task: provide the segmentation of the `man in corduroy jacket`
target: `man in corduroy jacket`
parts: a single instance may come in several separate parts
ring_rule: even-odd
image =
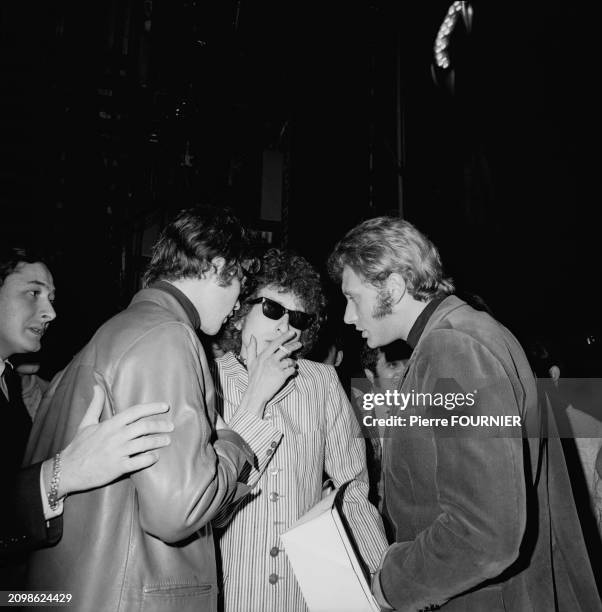
[[[373,591],[382,608],[408,612],[416,610],[546,612],[556,610],[589,612],[602,609],[579,525],[558,437],[544,437],[553,424],[537,393],[535,380],[522,348],[512,334],[485,312],[477,311],[452,294],[454,285],[444,277],[437,248],[409,223],[397,218],[382,217],[368,220],[351,230],[336,247],[329,262],[332,275],[341,282],[347,301],[345,321],[359,329],[371,349],[399,339],[405,340],[413,350],[396,398],[389,402],[389,420],[385,429],[382,460],[384,484],[383,513],[393,528],[394,538],[373,581]]]

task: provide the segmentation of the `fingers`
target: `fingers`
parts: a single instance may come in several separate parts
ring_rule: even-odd
[[[126,450],[127,455],[136,455],[168,446],[171,442],[170,436],[166,435],[146,435],[148,436],[139,437],[127,443]]]
[[[302,347],[302,343],[298,341],[290,342],[295,337],[297,332],[290,330],[282,334],[269,344],[266,350],[266,353],[279,355],[285,357],[291,354]]]
[[[274,353],[278,350],[281,345],[291,340],[296,334],[295,330],[290,330],[283,333],[276,338],[270,343],[266,346],[265,352],[270,354]]]
[[[174,424],[170,421],[166,419],[145,419],[143,420],[139,420],[125,427],[125,433],[128,439],[132,440],[141,436],[146,436],[154,434],[161,434],[168,433],[174,430]]]
[[[298,369],[294,366],[290,366],[285,368],[284,367],[283,374],[286,378],[287,379],[291,376],[295,375],[297,370]]]
[[[119,426],[133,423],[143,418],[167,412],[169,409],[169,405],[165,402],[152,402],[154,403],[139,404],[126,409],[112,419],[115,425]]]
[[[135,472],[147,468],[156,463],[159,458],[159,454],[156,452],[148,452],[131,457],[124,462],[124,473]]]
[[[98,424],[103,408],[106,397],[103,389],[98,385],[94,385],[93,390],[93,398],[79,426],[79,429],[92,425]]]

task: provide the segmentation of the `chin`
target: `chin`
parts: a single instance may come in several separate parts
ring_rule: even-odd
[[[366,339],[366,343],[369,348],[374,349],[379,348],[385,346],[390,343],[394,341],[392,340],[386,340],[381,338],[379,339],[377,338],[369,337]]]
[[[22,354],[39,352],[41,349],[41,342],[39,341],[33,343],[26,347],[25,346],[19,351],[18,352]]]
[[[209,336],[213,336],[217,335],[220,330],[222,326],[220,325],[216,325],[212,326],[201,326],[201,330],[204,334]]]

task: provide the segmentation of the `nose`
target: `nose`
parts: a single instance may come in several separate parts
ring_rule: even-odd
[[[56,318],[56,312],[51,302],[47,301],[42,307],[41,318],[44,323],[48,323]]]
[[[290,331],[289,317],[288,313],[285,313],[278,321],[277,325],[277,329],[278,333],[284,333]]]
[[[345,309],[344,318],[344,322],[347,324],[353,324],[357,319],[357,314],[353,305],[351,302],[348,302]]]

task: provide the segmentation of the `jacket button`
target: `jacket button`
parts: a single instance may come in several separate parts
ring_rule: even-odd
[[[266,450],[266,456],[270,456],[273,452],[271,449],[267,449],[269,450]]]
[[[276,546],[275,546],[270,549],[270,556],[275,557],[279,554],[279,548]]]
[[[277,583],[279,578],[277,574],[270,574],[269,579],[269,583],[273,585]]]
[[[270,501],[275,502],[278,500],[279,496],[280,495],[276,492],[272,492],[271,494],[270,492],[269,499]]]
[[[277,444],[277,442],[276,441],[272,441],[271,444],[271,448],[276,448]]]

